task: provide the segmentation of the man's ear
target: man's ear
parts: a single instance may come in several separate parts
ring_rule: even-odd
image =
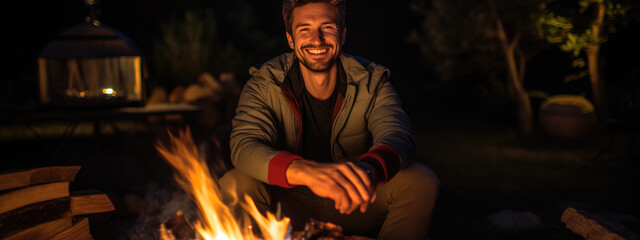
[[[341,35],[341,45],[344,45],[346,37],[346,33],[347,29],[348,28],[344,27],[342,32]]]
[[[286,35],[287,40],[288,44],[291,49],[294,49],[294,44],[293,39],[290,33],[287,32]]]

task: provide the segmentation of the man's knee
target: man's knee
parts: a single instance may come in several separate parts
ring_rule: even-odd
[[[254,199],[258,198],[264,198],[264,192],[266,191],[263,183],[256,179],[250,176],[245,174],[237,169],[230,169],[221,177],[219,181],[221,192],[225,202],[231,202],[235,203],[243,198],[244,194],[248,194],[250,196]]]
[[[438,194],[440,186],[440,182],[435,173],[429,168],[425,165],[419,162],[413,162],[397,173],[391,181],[396,181],[395,186],[401,186],[413,194],[418,193],[424,193],[424,195],[429,196],[436,197]]]
[[[423,164],[418,162],[414,162],[400,171],[388,182],[382,186],[385,194],[382,198],[388,197],[388,212],[387,217],[378,236],[378,239],[425,239],[431,222],[431,216],[437,199],[439,194],[440,183],[433,171]]]

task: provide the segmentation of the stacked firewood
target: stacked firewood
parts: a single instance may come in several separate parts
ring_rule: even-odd
[[[69,187],[70,182],[74,181],[76,174],[80,170],[80,166],[52,166],[0,173],[0,239],[11,240],[15,239],[46,240],[50,239],[59,240],[86,240],[93,239],[90,230],[88,215],[98,213],[113,211],[115,208],[106,194],[96,191],[83,191],[71,193]]]

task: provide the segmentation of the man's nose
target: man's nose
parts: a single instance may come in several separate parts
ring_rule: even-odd
[[[322,31],[317,30],[319,31],[314,31],[311,36],[310,43],[316,45],[320,45],[318,44],[324,43],[325,40]]]

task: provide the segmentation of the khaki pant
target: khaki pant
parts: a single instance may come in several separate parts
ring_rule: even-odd
[[[406,240],[413,239],[426,239],[429,228],[431,216],[439,190],[439,182],[435,174],[422,163],[414,162],[400,171],[384,185],[378,187],[376,191],[377,198],[364,214],[357,210],[348,215],[341,214],[335,209],[333,200],[318,197],[306,187],[302,186],[287,189],[263,183],[235,169],[229,171],[219,180],[224,193],[234,188],[239,197],[247,194],[253,198],[258,208],[263,211],[268,210],[275,214],[277,203],[281,205],[282,215],[290,218],[294,231],[302,231],[305,223],[309,218],[336,224],[341,226],[345,235],[376,236],[380,239]],[[223,198],[228,198],[229,194],[223,194]]]

